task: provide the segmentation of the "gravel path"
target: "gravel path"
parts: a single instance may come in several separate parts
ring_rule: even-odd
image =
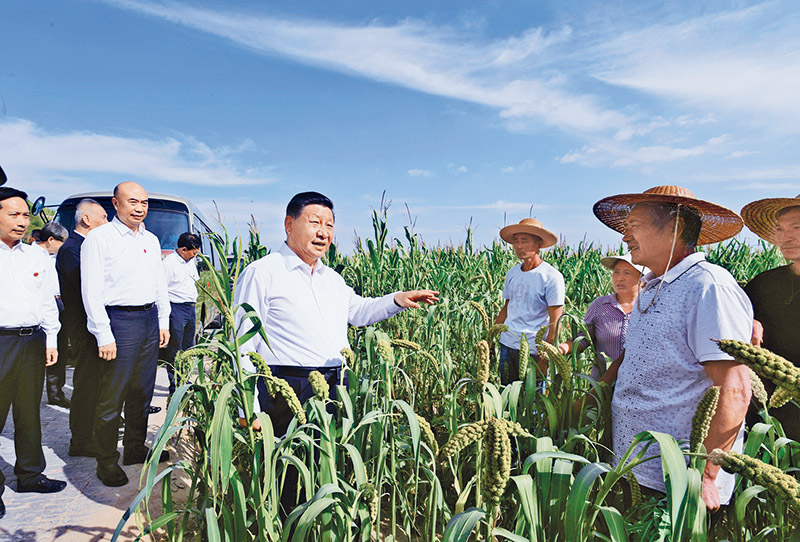
[[[14,423],[10,413],[0,437],[0,466],[7,478],[3,499],[8,512],[0,522],[0,542],[95,542],[110,540],[123,513],[138,492],[141,465],[123,466],[130,480],[127,485],[117,488],[106,487],[95,476],[96,461],[92,458],[68,457],[68,450],[70,438],[68,409],[47,405],[46,393],[42,394],[41,412],[43,447],[47,465],[45,473],[48,477],[67,481],[68,485],[63,491],[55,494],[17,493],[13,466],[15,459],[13,440]],[[153,405],[162,407],[162,411],[150,416],[147,445],[151,443],[154,435],[164,418],[167,394],[167,377],[165,369],[159,367]],[[133,540],[133,532],[141,532],[130,528],[136,518],[131,518],[119,540]],[[65,392],[69,397],[72,392],[72,368],[68,368]],[[156,495],[152,502],[157,501],[159,491]]]

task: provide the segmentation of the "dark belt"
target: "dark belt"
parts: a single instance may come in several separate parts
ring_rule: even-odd
[[[127,311],[131,312],[136,311],[146,311],[151,309],[154,305],[154,303],[147,303],[147,304],[135,306],[106,306],[106,309],[112,310]]]
[[[6,328],[0,328],[0,335],[15,336],[29,336],[41,330],[41,327],[37,325],[37,326],[28,327]]]
[[[194,302],[169,302],[173,305],[190,306],[195,306],[196,303]]]
[[[269,367],[275,376],[284,376],[302,378],[308,377],[309,374],[314,371],[318,371],[324,375],[327,373],[341,370],[342,366],[322,367],[315,367],[311,368],[291,366],[277,366],[273,365]]]

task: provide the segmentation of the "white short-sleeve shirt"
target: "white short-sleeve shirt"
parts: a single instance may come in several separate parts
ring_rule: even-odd
[[[522,271],[521,264],[514,266],[506,276],[502,297],[508,300],[507,316],[505,322],[510,330],[500,335],[500,342],[508,348],[519,349],[521,333],[525,333],[529,341],[531,354],[536,351],[533,339],[540,328],[549,324],[549,316],[548,307],[565,305],[565,283],[562,274],[547,262],[543,262],[529,271]]]
[[[688,440],[691,432],[691,421],[699,401],[713,383],[704,367],[703,363],[734,359],[721,351],[712,339],[731,339],[750,341],[753,313],[749,299],[728,271],[706,261],[704,253],[693,253],[660,277],[646,276],[647,284],[639,295],[638,305],[643,311],[655,297],[655,301],[644,314],[634,306],[626,336],[624,361],[620,366],[612,404],[613,453],[618,457],[625,453],[636,434],[646,430],[668,433],[678,440]],[[633,469],[640,484],[664,492],[661,460],[654,459]],[[721,470],[716,480],[722,504],[728,503],[736,480],[733,476]],[[741,452],[743,443],[743,425],[733,449]],[[654,443],[647,452],[648,456],[659,454],[659,447]]]

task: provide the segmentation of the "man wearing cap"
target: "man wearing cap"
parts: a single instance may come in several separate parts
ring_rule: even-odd
[[[800,333],[798,327],[800,320],[800,222],[800,195],[796,198],[771,198],[753,202],[742,208],[742,217],[746,225],[761,238],[777,246],[789,264],[757,275],[746,285],[745,290],[753,304],[755,321],[752,342],[773,352],[800,366]],[[800,442],[800,417],[796,406],[787,404],[780,408],[770,410],[770,415],[779,419],[787,437]],[[769,392],[773,392],[774,384],[765,380]]]
[[[708,451],[715,449],[742,451],[744,420],[751,393],[748,369],[720,351],[712,339],[750,340],[752,325],[752,309],[749,299],[727,270],[706,261],[703,252],[695,252],[695,246],[716,243],[731,237],[741,230],[742,222],[738,215],[723,207],[698,199],[686,188],[662,185],[640,194],[625,194],[605,198],[594,205],[594,213],[606,225],[624,234],[634,264],[648,266],[652,271],[645,276],[646,284],[638,296],[627,333],[624,356],[612,365],[602,378],[607,382],[617,381],[612,406],[613,453],[618,458],[628,449],[634,436],[644,430],[665,432],[680,440],[688,440],[691,432],[691,421],[699,401],[711,386],[720,386],[719,402],[704,443]],[[708,462],[703,475],[702,496],[708,508],[714,510],[729,501],[734,487],[734,477]],[[639,484],[659,492],[666,492],[660,460],[650,460],[634,468]],[[647,455],[658,454],[658,447],[653,443]]]
[[[123,182],[115,188],[112,202],[117,213],[112,221],[90,231],[81,247],[81,287],[88,328],[96,339],[99,357],[106,361],[102,368],[100,391],[96,406],[94,428],[96,443],[97,476],[106,486],[121,486],[128,482],[127,475],[118,464],[119,456],[117,445],[121,410],[125,406],[125,424],[123,465],[143,463],[147,456],[146,437],[148,416],[154,389],[159,348],[168,345],[170,307],[158,238],[145,229],[144,222],[148,208],[148,196],[144,188],[133,182]],[[166,450],[158,460],[163,461],[169,458]]]
[[[555,245],[557,238],[554,234],[543,228],[542,223],[536,219],[526,218],[519,223],[501,228],[500,235],[502,239],[513,246],[516,256],[522,261],[507,272],[502,296],[506,301],[494,323],[505,323],[509,329],[500,335],[501,352],[499,369],[502,383],[507,384],[519,378],[519,348],[522,332],[527,336],[532,357],[536,360],[542,376],[546,373],[546,361],[538,356],[533,338],[542,327],[549,326],[545,340],[551,343],[556,339],[556,325],[563,312],[565,297],[565,282],[560,272],[540,257],[540,250]]]
[[[59,334],[60,353],[63,359],[66,349],[63,345],[70,344],[69,355],[74,367],[72,402],[69,422],[71,433],[68,455],[94,457],[96,453],[94,442],[94,413],[100,386],[100,377],[106,361],[99,358],[96,340],[87,329],[87,319],[81,295],[80,251],[84,240],[89,231],[107,222],[107,213],[99,203],[91,199],[83,199],[76,205],[75,220],[75,227],[59,251],[56,260],[56,268],[62,294],[63,309],[61,315],[62,328]]]
[[[307,375],[313,371],[320,371],[331,386],[332,393],[339,381],[344,362],[341,351],[348,346],[347,325],[366,326],[394,315],[407,308],[419,308],[421,303],[432,304],[438,301],[438,292],[427,290],[396,292],[375,299],[358,296],[339,274],[321,261],[332,243],[334,230],[333,202],[318,192],[304,192],[295,195],[288,204],[284,224],[287,239],[278,250],[248,265],[237,281],[235,300],[237,305],[248,303],[260,317],[269,345],[257,335],[240,348],[243,353],[255,351],[264,358],[274,375],[288,381],[302,402],[313,394]],[[270,414],[276,435],[283,436],[293,415],[281,396],[271,397],[261,380],[258,385],[257,407]],[[245,356],[242,366],[255,373],[253,364]]]
[[[32,492],[49,493],[61,491],[66,487],[66,482],[50,479],[42,474],[46,465],[41,443],[40,403],[42,395],[45,367],[57,361],[57,336],[60,326],[52,283],[49,256],[21,241],[29,225],[30,215],[26,193],[9,187],[0,187],[0,432],[4,427],[10,407],[13,407],[15,462],[14,471],[17,477],[17,492]],[[0,519],[7,513],[2,498],[5,486],[5,477],[0,469]]]

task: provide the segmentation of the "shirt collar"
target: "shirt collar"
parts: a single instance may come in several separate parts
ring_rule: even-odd
[[[670,284],[672,282],[693,266],[701,262],[706,260],[705,253],[701,252],[696,252],[686,257],[666,272],[662,276],[658,277],[652,272],[645,276],[645,279],[648,283],[655,279],[659,279]]]
[[[128,234],[132,235],[136,235],[133,230],[119,220],[117,216],[115,216],[110,223],[116,228],[120,235],[124,235]],[[139,224],[139,233],[146,231],[144,223]]]
[[[290,248],[285,241],[281,246],[279,252],[283,257],[287,270],[292,270],[304,266],[311,273],[311,267],[305,262]],[[314,268],[314,273],[323,272],[326,267],[324,263],[320,260],[317,261]]]
[[[21,247],[28,246],[30,245],[25,245],[21,240],[17,240],[13,247],[8,247],[7,243],[1,242],[0,241],[0,246],[3,250],[7,250],[10,252],[14,250],[25,250],[25,249]]]
[[[615,294],[610,294],[601,297],[600,300],[601,303],[606,304],[617,305],[618,303]]]

